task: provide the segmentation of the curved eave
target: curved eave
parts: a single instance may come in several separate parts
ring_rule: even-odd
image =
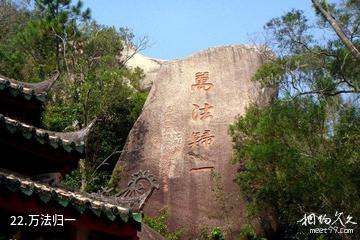
[[[4,76],[0,75],[0,90],[3,91],[8,91],[13,97],[21,96],[27,100],[35,99],[41,102],[44,102],[47,94],[58,78],[59,78],[60,74],[59,72],[56,72],[52,77],[47,80],[44,81],[39,83],[28,83],[15,80],[8,78]]]
[[[65,133],[55,132],[49,131],[32,126],[13,119],[0,114],[0,127],[6,129],[9,133],[14,134],[21,134],[25,139],[29,140],[34,139],[41,144],[46,144],[51,146],[52,148],[57,149],[61,148],[69,153],[73,152],[77,152],[84,155],[85,149],[85,140],[90,129],[91,125],[85,128],[78,131]]]
[[[128,208],[112,204],[106,201],[106,197],[104,200],[93,199],[90,194],[71,191],[58,187],[54,187],[12,174],[0,171],[0,185],[14,193],[17,192],[27,196],[37,196],[42,202],[47,203],[51,201],[55,202],[60,207],[70,207],[81,214],[83,214],[87,209],[99,217],[104,215],[108,220],[113,221],[120,218],[123,222],[127,222],[131,219],[137,222],[141,222],[141,214],[136,212],[131,212]]]

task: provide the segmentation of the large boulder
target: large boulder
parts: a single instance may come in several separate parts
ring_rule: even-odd
[[[236,116],[245,113],[246,108],[250,103],[267,104],[274,93],[274,89],[263,89],[256,83],[250,80],[252,76],[264,60],[261,53],[253,46],[236,45],[223,47],[210,48],[183,59],[163,62],[157,71],[151,75],[153,85],[143,110],[130,133],[117,165],[129,176],[140,169],[149,170],[159,180],[160,190],[155,192],[144,209],[147,215],[156,215],[162,208],[167,207],[170,215],[170,228],[184,227],[187,231],[186,236],[192,237],[206,226],[210,228],[218,226],[228,233],[228,240],[235,236],[245,220],[245,202],[239,197],[239,188],[234,181],[238,167],[231,163],[232,151],[232,143],[228,131],[229,125],[234,122]],[[128,180],[123,178],[123,183]]]
[[[127,48],[123,51],[125,51],[122,56],[121,60],[125,62],[126,67],[131,68],[129,69],[134,69],[137,67],[141,68],[144,72],[146,74],[146,78],[141,82],[141,86],[140,86],[143,90],[150,88],[154,80],[154,78],[158,71],[161,66],[167,60],[163,60],[152,58],[145,56],[131,48]]]

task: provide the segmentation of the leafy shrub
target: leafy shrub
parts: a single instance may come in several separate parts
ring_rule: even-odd
[[[253,228],[250,224],[245,224],[242,228],[240,234],[240,240],[266,240],[265,238],[257,237],[257,234],[256,234],[254,229]]]
[[[211,230],[210,231],[208,227],[203,227],[200,232],[199,237],[195,238],[198,240],[223,240],[225,239],[221,229],[219,227],[215,227]]]
[[[212,238],[210,239],[215,240],[224,240],[224,237],[222,231],[219,227],[215,227],[211,232],[211,236]]]
[[[159,216],[155,217],[151,217],[147,216],[144,217],[144,223],[166,238],[168,240],[180,240],[183,233],[184,233],[184,229],[178,229],[174,231],[170,231],[167,226],[168,216],[168,212],[167,208],[165,208],[160,211]]]

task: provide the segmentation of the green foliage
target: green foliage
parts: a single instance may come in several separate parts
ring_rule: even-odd
[[[84,168],[85,172],[83,173],[81,172],[79,168],[78,168],[67,174],[65,176],[61,181],[61,185],[62,184],[73,189],[80,190],[78,189],[88,192],[95,192],[101,189],[101,187],[109,187],[111,186],[107,183],[110,177],[109,173],[105,172],[94,172],[93,169],[89,168]],[[82,186],[82,184],[85,180],[86,185]]]
[[[224,237],[222,232],[220,228],[219,227],[215,227],[211,232],[211,239],[216,240],[224,240]]]
[[[312,212],[321,214],[334,215],[334,211],[344,212],[353,216],[360,216],[360,205],[358,199],[360,183],[357,173],[359,169],[359,153],[355,149],[360,140],[359,129],[360,113],[353,105],[343,106],[339,111],[337,122],[328,123],[326,103],[318,102],[311,98],[300,98],[291,101],[285,100],[279,100],[269,106],[261,108],[254,106],[250,107],[244,117],[240,117],[236,123],[232,125],[230,130],[235,146],[234,160],[240,163],[242,171],[237,175],[237,181],[242,191],[248,200],[250,213],[253,217],[265,212],[278,216],[279,225],[285,229],[285,237],[293,237],[297,239],[310,239],[307,227],[299,228],[297,221],[306,213]]]
[[[249,224],[245,224],[241,229],[240,235],[240,239],[238,240],[266,240],[265,238],[259,237],[257,235],[253,227]]]
[[[78,22],[85,22],[90,19],[90,8],[82,11],[83,3],[79,0],[76,5],[72,5],[70,0],[35,0],[35,7],[36,11],[39,16],[39,20],[50,36],[49,35],[55,57],[57,69],[68,69],[66,60],[66,56],[61,56],[66,54],[67,47],[71,46],[71,41],[76,41],[78,37],[79,39],[80,33],[78,30]],[[60,44],[62,45],[60,48]]]
[[[80,189],[81,185],[81,174],[79,169],[75,169],[70,173],[65,175],[65,176],[61,181],[61,183],[71,188],[76,189]]]
[[[88,125],[91,121],[95,120],[86,144],[86,171],[90,173],[86,174],[86,183],[92,183],[84,188],[88,191],[94,191],[107,184],[119,154],[114,154],[121,150],[130,130],[140,113],[147,96],[147,92],[139,92],[135,89],[140,87],[140,81],[144,76],[143,71],[137,68],[133,70],[125,68],[119,57],[123,48],[123,35],[114,29],[92,23],[81,27],[82,34],[78,44],[80,48],[72,54],[73,61],[68,61],[68,74],[64,75],[53,91],[53,96],[48,103],[43,116],[44,123],[47,128],[55,130],[70,130],[75,127],[80,128]]]
[[[21,30],[23,26],[28,20],[30,16],[29,17],[29,12],[26,8],[26,4],[20,1],[3,0],[1,1],[0,2],[0,42],[2,43],[13,36],[19,31]]]
[[[234,143],[234,160],[240,164],[237,181],[248,204],[249,217],[266,220],[267,216],[275,220],[276,227],[275,238],[310,239],[360,239],[357,226],[347,226],[355,229],[353,235],[329,234],[315,236],[309,233],[309,228],[301,225],[297,222],[306,213],[325,214],[333,218],[336,211],[355,217],[360,215],[359,193],[360,185],[358,174],[359,170],[359,151],[356,150],[359,143],[359,113],[360,73],[359,60],[350,51],[344,40],[333,34],[333,28],[317,9],[318,21],[311,24],[301,11],[293,10],[283,16],[271,20],[264,28],[273,45],[268,47],[276,52],[257,72],[252,78],[265,86],[277,86],[279,91],[276,100],[266,107],[252,106],[247,109],[247,113],[231,126],[230,132]],[[359,34],[360,14],[358,2],[346,0],[340,3],[319,2],[343,29],[352,44],[359,49]],[[254,235],[250,229],[244,229],[250,236]],[[319,31],[328,31],[320,38]],[[312,227],[322,227],[318,225]]]
[[[85,175],[81,176],[85,178],[85,184],[84,191],[89,192],[96,192],[102,188],[100,187],[111,187],[109,184],[109,180],[111,176],[111,172],[107,171],[94,171],[93,168],[87,166],[85,169]],[[114,193],[114,191],[111,192]]]
[[[0,73],[16,79],[31,82],[37,82],[42,81],[48,77],[56,70],[61,71],[61,76],[52,89],[51,95],[48,99],[42,118],[44,127],[50,130],[59,131],[69,131],[81,129],[94,121],[94,126],[91,131],[87,144],[84,176],[78,179],[79,171],[69,175],[64,181],[71,186],[80,186],[80,179],[86,179],[81,183],[88,185],[81,187],[93,192],[103,185],[106,185],[118,155],[112,153],[120,151],[133,124],[141,112],[147,93],[140,91],[140,80],[145,76],[141,68],[129,69],[124,66],[124,61],[130,57],[125,55],[124,46],[133,47],[134,34],[126,28],[117,30],[113,27],[102,26],[90,21],[90,9],[84,9],[82,1],[60,0],[33,0],[29,6],[6,0],[0,2],[0,36]]]
[[[27,24],[30,19],[30,13],[24,6],[15,4],[13,1],[0,1],[0,68],[0,73],[8,76],[13,77],[17,76],[17,71],[21,70],[21,66],[23,66],[26,62],[24,55],[21,51],[22,50],[17,48],[15,39],[17,36]]]
[[[116,189],[116,188],[120,182],[122,178],[122,175],[124,170],[122,166],[118,164],[119,165],[115,165],[115,167],[112,173],[112,175],[110,181],[108,183],[109,187],[111,187],[115,189]]]
[[[294,44],[294,42],[303,43],[301,42],[311,43],[312,37],[308,32],[310,27],[307,19],[303,14],[303,12],[298,10],[293,10],[280,17],[272,19],[265,25],[265,29],[269,32],[271,32],[273,37],[279,44],[278,46],[279,50],[294,53],[300,53],[304,50],[304,46],[301,44]]]
[[[211,235],[210,231],[208,227],[203,227],[200,232],[197,238],[195,239],[200,240],[211,240]]]
[[[253,80],[258,81],[262,84],[263,87],[272,86],[276,86],[281,80],[284,74],[283,64],[281,59],[279,59],[275,61],[270,61],[265,63],[262,66],[255,74],[252,78]]]
[[[78,1],[76,5],[71,5],[71,0],[35,0],[35,6],[38,11],[42,16],[46,18],[47,21],[53,22],[54,25],[59,24],[57,25],[62,25],[63,29],[69,21],[74,21],[80,18],[85,19],[90,19],[90,9],[87,9],[83,12],[80,11],[83,6],[83,1]]]
[[[145,216],[143,222],[166,238],[168,240],[180,240],[183,233],[184,233],[184,229],[178,229],[174,231],[173,232],[169,230],[167,226],[168,216],[168,210],[165,208],[160,211],[159,215],[160,216],[154,217]]]
[[[76,104],[69,106],[65,105],[61,103],[55,103],[47,106],[46,111],[43,115],[42,120],[44,125],[46,129],[51,129],[54,131],[63,131],[64,129],[69,130],[74,130],[76,129],[72,129],[72,124],[80,121],[81,105],[77,104]]]
[[[10,22],[10,28],[5,28],[5,37],[0,42],[0,66],[3,74],[16,79],[22,79],[32,82],[37,82],[42,80],[52,73],[57,69],[61,71],[69,68],[67,60],[70,53],[74,51],[74,44],[80,36],[78,29],[78,23],[89,20],[90,14],[89,10],[81,11],[82,5],[80,1],[76,6],[71,5],[71,1],[63,1],[55,0],[51,1],[39,0],[35,0],[35,10],[31,10],[12,4],[6,2],[0,6],[9,8],[14,14],[14,20]]]
[[[231,227],[231,219],[230,221],[231,213],[233,208],[232,207],[229,203],[232,199],[230,198],[235,198],[236,196],[225,192],[221,174],[217,172],[213,169],[211,172],[211,178],[213,186],[212,191],[213,192],[218,205],[218,207],[220,210],[220,215],[219,217],[224,220],[224,224],[226,227],[226,236],[229,238],[233,238],[233,233]],[[221,230],[217,227],[213,229],[212,233],[214,233]],[[210,235],[214,237],[214,234]]]
[[[124,94],[119,91],[117,96],[112,95],[113,97],[108,106],[104,104],[102,111],[98,116],[95,125],[91,130],[91,133],[87,142],[87,155],[93,157],[87,161],[93,168],[99,163],[98,159],[104,159],[112,153],[116,149],[121,149],[125,143],[128,134],[140,113],[145,100],[144,95],[140,93],[136,93],[132,95],[128,93]]]
[[[211,230],[210,231],[208,227],[203,227],[200,232],[199,237],[195,238],[198,240],[223,240],[225,239],[223,235],[222,231],[219,227],[215,227]]]
[[[273,43],[271,47],[277,55],[271,59],[259,69],[253,78],[266,86],[275,85],[279,87],[280,96],[289,95],[294,96],[305,95],[332,96],[344,93],[359,93],[360,85],[360,71],[358,60],[353,57],[348,48],[344,45],[340,39],[331,37],[329,33],[333,29],[324,20],[320,13],[318,23],[310,23],[302,11],[296,10],[292,11],[280,17],[271,20],[265,26],[267,41]],[[352,1],[346,1],[345,5],[337,4],[327,5],[326,7],[337,20],[344,29],[349,29],[346,34],[352,36],[358,36],[359,32],[358,26],[360,19],[360,11]],[[352,37],[351,40],[355,46],[359,47],[359,37]],[[318,32],[327,30],[326,35],[327,39],[320,38]]]
[[[55,130],[71,130],[71,124],[77,122],[84,125],[85,118],[80,117],[87,113],[87,118],[96,118],[86,143],[86,171],[88,172],[85,177],[88,184],[85,189],[87,191],[96,191],[102,186],[106,186],[110,179],[113,168],[119,155],[109,156],[116,151],[121,150],[126,140],[128,134],[141,111],[147,95],[146,93],[135,92],[123,84],[114,82],[113,84],[109,84],[106,88],[96,94],[88,96],[88,100],[89,107],[85,114],[83,105],[76,102],[61,103],[56,102],[49,104],[44,115],[44,122],[46,126]],[[100,169],[96,170],[105,159],[109,159]],[[90,85],[89,89],[96,88]],[[112,187],[116,187],[113,182]]]

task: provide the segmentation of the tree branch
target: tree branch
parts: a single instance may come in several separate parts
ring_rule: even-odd
[[[312,0],[312,2],[314,6],[317,10],[321,12],[321,13],[331,26],[340,39],[355,58],[359,61],[360,61],[360,53],[358,49],[356,47],[346,35],[345,33],[336,19],[333,18],[329,12],[322,7],[320,3],[316,0]]]
[[[359,93],[359,91],[353,90],[341,90],[329,93],[328,91],[324,90],[312,90],[314,91],[309,91],[301,92],[297,94],[293,97],[294,99],[301,96],[306,95],[310,95],[314,94],[327,96],[330,97],[335,96],[341,94],[355,93]]]

